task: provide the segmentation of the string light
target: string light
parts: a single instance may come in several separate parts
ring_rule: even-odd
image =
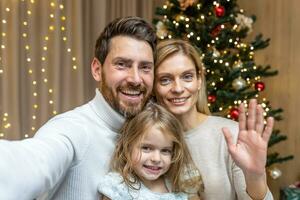
[[[8,40],[6,31],[9,24],[9,23],[7,19],[9,19],[11,14],[11,9],[8,7],[1,7],[4,9],[0,11],[3,14],[0,16],[4,18],[2,19],[1,20],[1,28],[2,32],[1,33],[1,37],[0,42],[1,40],[0,57],[0,79],[2,74],[3,75],[5,71],[5,66],[3,63],[3,54],[5,57],[6,44]],[[0,120],[0,138],[4,138],[7,133],[12,126],[10,122],[9,121],[9,116],[7,112],[3,110],[1,111],[5,113],[2,114],[2,120]],[[0,80],[1,82],[1,78]]]
[[[34,78],[38,75],[34,71],[35,68],[30,67],[32,60],[32,55],[31,57],[32,52],[29,41],[28,35],[28,27],[31,20],[31,16],[35,14],[32,11],[36,9],[29,9],[36,5],[34,0],[26,1],[22,0],[20,1],[24,2],[21,9],[24,9],[27,14],[23,16],[22,23],[22,30],[23,28],[22,36],[24,43],[25,54],[25,58],[27,65],[28,70],[28,74],[32,82],[33,87],[32,88],[33,103],[31,113],[32,117],[31,128],[32,132],[36,130],[36,125],[35,120],[36,122],[39,115],[37,113],[39,106],[37,102],[37,98],[39,95],[37,88],[38,84],[48,84],[49,81],[45,72],[47,68],[46,63],[48,55],[47,53],[49,49],[48,44],[53,34],[57,27],[54,24],[56,18],[60,19],[62,23],[66,22],[66,17],[63,13],[65,5],[61,4],[56,4],[56,2],[52,1],[47,5],[50,5],[50,13],[49,15],[50,23],[48,26],[48,32],[43,36],[44,40],[43,39],[41,58],[42,63],[44,63],[41,67],[42,76],[40,78],[43,80],[39,82]],[[55,102],[53,100],[53,95],[54,93],[52,88],[48,90],[49,104],[53,107]],[[77,61],[76,57],[70,54],[70,58],[73,63],[72,65],[74,70],[78,69]],[[66,32],[66,26],[63,24],[58,29],[62,32]],[[65,49],[69,53],[73,52],[69,46]],[[62,41],[67,42],[67,37],[62,35]],[[57,115],[57,111],[53,109],[52,113]],[[24,137],[28,137],[32,134],[25,134]],[[2,23],[7,23],[7,20],[2,20]],[[3,49],[5,48],[5,44],[1,44]],[[2,33],[2,36],[5,36],[5,33]],[[32,3],[29,6],[28,3]],[[5,9],[8,11],[11,9]],[[57,15],[53,13],[58,13]],[[59,9],[59,12],[56,11]]]
[[[21,5],[21,9],[23,9],[26,11],[27,15],[23,15],[23,20],[21,29],[22,33],[22,40],[23,40],[22,44],[24,44],[25,56],[25,60],[24,64],[27,69],[28,69],[28,73],[29,77],[31,80],[33,87],[31,87],[32,96],[32,100],[35,105],[36,103],[38,94],[37,91],[37,87],[36,87],[38,82],[35,78],[36,75],[33,70],[34,68],[31,67],[31,62],[32,60],[31,55],[32,53],[30,43],[29,33],[29,29],[28,25],[30,21],[31,23],[33,13],[32,12],[30,8],[30,7],[35,5],[33,4],[36,3],[32,0],[31,1],[25,2]],[[32,120],[30,122],[30,126],[34,127],[37,124],[33,121],[36,119],[37,114],[34,110],[30,109],[30,113],[28,113],[32,116]],[[23,134],[25,138],[29,137],[29,133]]]

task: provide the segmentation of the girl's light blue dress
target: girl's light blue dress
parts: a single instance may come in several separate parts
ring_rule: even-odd
[[[98,192],[104,195],[112,200],[187,200],[188,198],[187,194],[183,193],[159,193],[153,192],[146,187],[142,184],[139,190],[134,190],[127,186],[123,180],[122,176],[118,173],[114,172],[110,172],[102,178],[98,186]]]

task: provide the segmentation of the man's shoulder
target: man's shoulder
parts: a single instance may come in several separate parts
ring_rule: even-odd
[[[50,132],[55,133],[55,132],[59,133],[76,132],[85,132],[84,130],[90,120],[90,118],[95,118],[92,110],[88,104],[89,103],[87,103],[73,109],[57,115],[53,117],[49,120],[38,130],[37,134]]]
[[[79,106],[73,109],[59,114],[53,117],[49,120],[48,119],[47,123],[63,123],[68,122],[74,124],[72,123],[78,122],[82,122],[88,120],[88,118],[93,118],[94,113],[89,103],[85,103],[85,104]]]

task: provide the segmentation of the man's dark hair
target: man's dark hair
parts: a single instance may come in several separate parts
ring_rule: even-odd
[[[110,45],[110,41],[113,37],[118,36],[126,36],[143,41],[146,41],[151,47],[153,51],[154,54],[155,52],[156,44],[157,42],[155,30],[151,27],[151,25],[141,18],[137,17],[126,17],[122,18],[117,18],[107,25],[97,40],[95,48],[95,57],[99,60],[101,64],[103,64],[109,51]]]

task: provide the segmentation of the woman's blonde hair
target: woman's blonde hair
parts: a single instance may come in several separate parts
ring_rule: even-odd
[[[149,103],[143,111],[138,114],[133,118],[126,121],[121,130],[111,164],[112,170],[121,174],[126,184],[133,189],[139,189],[141,183],[139,178],[133,169],[134,162],[132,159],[133,146],[139,144],[150,128],[154,126],[160,129],[161,133],[167,134],[171,137],[173,141],[172,160],[171,165],[168,171],[164,176],[171,184],[172,188],[172,192],[187,192],[196,190],[197,192],[202,190],[203,187],[200,173],[193,162],[183,137],[183,130],[178,120],[164,108],[154,103]]]
[[[207,93],[206,89],[205,70],[202,61],[198,52],[188,41],[186,41],[178,39],[167,39],[169,40],[164,40],[158,43],[155,61],[155,71],[156,71],[161,63],[170,57],[177,54],[181,54],[188,57],[189,58],[193,61],[197,72],[197,78],[201,78],[201,86],[199,92],[198,98],[197,99],[197,103],[196,107],[198,112],[209,115],[210,113],[207,103]]]

